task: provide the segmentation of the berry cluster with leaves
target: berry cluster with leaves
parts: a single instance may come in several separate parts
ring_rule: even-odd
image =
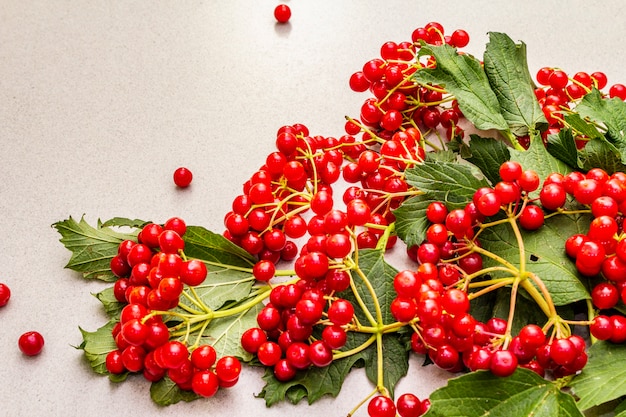
[[[441,24],[432,22],[413,31],[410,42],[384,42],[378,55],[349,78],[353,92],[370,92],[357,117],[346,117],[345,132],[337,136],[312,135],[305,124],[286,125],[277,130],[274,149],[244,185],[224,217],[224,232],[217,234],[175,218],[161,224],[117,218],[96,227],[71,219],[55,224],[73,255],[67,266],[115,285],[98,295],[112,320],[97,332],[83,332],[83,347],[95,370],[119,380],[139,371],[156,385],[152,396],[164,405],[214,393],[237,382],[241,362],[265,366],[265,387],[259,395],[270,405],[288,398],[313,400],[338,393],[350,369],[361,366],[374,387],[348,415],[363,407],[373,417],[459,414],[447,398],[462,398],[486,413],[492,405],[480,390],[457,389],[455,384],[483,380],[505,393],[518,383],[559,399],[544,413],[568,412],[574,416],[595,405],[616,400],[626,392],[602,393],[583,376],[588,364],[595,370],[606,370],[605,352],[626,357],[623,343],[626,339],[626,249],[623,226],[626,201],[626,116],[622,84],[613,84],[607,93],[604,73],[577,73],[571,79],[558,68],[541,68],[536,86],[526,67],[525,47],[501,33],[492,33],[482,61],[458,50],[468,45],[469,35],[459,28],[447,36]],[[407,373],[411,354],[421,355],[442,369],[465,374],[423,400],[410,392],[395,396],[396,383]],[[411,266],[399,269],[387,262],[389,253],[402,252]],[[533,404],[513,415],[533,415],[541,405]],[[578,401],[560,390],[565,386],[576,393]],[[132,228],[128,235],[113,229],[120,226]],[[97,260],[87,249],[98,245]]]

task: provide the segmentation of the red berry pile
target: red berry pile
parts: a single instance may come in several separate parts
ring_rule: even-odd
[[[241,369],[241,362],[231,355],[218,358],[214,348],[207,344],[189,344],[170,334],[171,330],[163,318],[179,304],[179,299],[185,286],[194,287],[203,283],[207,276],[206,264],[196,259],[187,260],[184,256],[186,225],[182,219],[175,217],[168,220],[163,224],[147,223],[139,232],[137,240],[124,240],[119,246],[118,253],[111,260],[111,269],[118,278],[114,286],[114,297],[124,305],[119,316],[119,320],[111,330],[117,348],[106,355],[106,368],[111,374],[140,373],[149,381],[159,381],[166,375],[182,390],[191,391],[203,397],[212,397],[219,389],[233,386],[238,380]]]
[[[482,151],[464,131],[475,126],[464,102],[445,89],[445,83],[418,82],[420,72],[430,74],[442,65],[433,48],[458,51],[469,43],[469,34],[460,28],[447,35],[441,23],[431,22],[413,31],[409,41],[383,43],[378,54],[348,79],[351,91],[372,93],[361,105],[359,118],[346,117],[345,132],[337,136],[313,135],[304,124],[284,125],[276,131],[275,148],[246,182],[224,217],[223,237],[208,246],[242,254],[248,266],[223,264],[211,259],[188,259],[185,253],[186,223],[178,218],[142,225],[137,238],[122,241],[109,266],[117,278],[113,290],[116,300],[124,306],[111,332],[116,348],[105,357],[110,374],[141,373],[150,381],[172,380],[180,389],[208,397],[236,382],[242,367],[235,355],[218,356],[214,347],[201,341],[202,332],[212,320],[252,312],[255,322],[240,332],[242,351],[269,370],[264,379],[270,384],[284,384],[362,353],[383,358],[390,338],[406,348],[394,358],[408,361],[408,351],[425,356],[437,366],[451,372],[487,370],[499,378],[513,375],[520,366],[548,378],[575,377],[588,362],[588,341],[578,335],[580,329],[589,329],[592,341],[626,342],[626,319],[621,312],[626,302],[626,238],[623,224],[626,211],[626,173],[572,167],[548,153],[556,135],[571,134],[574,152],[582,151],[591,140],[588,127],[576,111],[578,105],[588,106],[590,94],[617,103],[626,98],[624,85],[613,84],[606,93],[607,80],[603,72],[567,74],[558,68],[544,67],[536,74],[539,86],[527,89],[546,118],[526,136],[504,135],[506,151],[485,140],[495,162],[475,165],[487,179],[451,166],[467,152]],[[586,229],[565,239],[550,234],[550,242],[564,245],[556,262],[569,263],[558,270],[582,286],[580,297],[555,300],[551,278],[528,266],[540,257],[529,248],[558,218],[574,219]],[[416,417],[428,412],[431,402],[406,392],[394,399],[393,384],[378,360],[374,392],[362,401],[371,417]],[[215,312],[195,298],[195,289],[207,279],[207,264],[246,275],[235,282],[254,281],[250,294]],[[383,261],[366,258],[395,248],[399,238],[407,238],[406,254],[416,266],[398,271]],[[454,186],[444,193],[416,178],[424,167],[455,171],[436,175],[438,182]],[[507,297],[507,312],[485,312],[474,308],[487,294]],[[582,304],[588,295],[584,319],[563,317],[557,307]],[[519,154],[533,146],[534,153],[562,168],[546,174],[544,166]],[[493,238],[506,229],[510,251],[493,246]],[[192,180],[190,171],[176,172],[175,183],[184,188]],[[274,15],[280,23],[289,20],[290,8],[278,6]],[[182,298],[193,298],[202,311],[183,307]],[[541,314],[541,319],[522,317],[529,305]],[[191,328],[203,328],[195,342],[190,338]],[[538,171],[524,167],[516,159],[524,160]],[[600,137],[604,131],[600,123],[594,123]]]

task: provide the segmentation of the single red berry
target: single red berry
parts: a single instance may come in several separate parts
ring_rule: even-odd
[[[8,302],[10,298],[11,294],[10,288],[5,284],[4,283],[0,283],[0,307],[1,307],[5,306]]]
[[[43,348],[44,344],[44,339],[42,335],[38,332],[34,331],[30,331],[21,335],[18,341],[19,348],[25,355],[30,356],[34,356],[40,353]]]
[[[174,171],[173,178],[176,185],[181,188],[185,188],[189,186],[191,182],[193,177],[192,172],[188,169],[184,167],[180,167]]]
[[[274,16],[279,23],[284,23],[288,22],[291,16],[291,11],[289,6],[285,4],[281,4],[277,6],[276,7],[274,11]]]

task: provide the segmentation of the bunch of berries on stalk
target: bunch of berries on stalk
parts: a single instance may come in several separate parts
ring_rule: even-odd
[[[545,311],[550,320],[544,329],[532,323],[524,326],[517,336],[512,336],[510,323],[496,317],[483,324],[469,315],[470,300],[510,282],[506,280],[492,280],[485,284],[475,280],[487,272],[483,267],[483,257],[486,253],[481,247],[479,236],[482,230],[505,220],[531,231],[543,227],[546,217],[562,214],[587,213],[592,216],[588,232],[571,236],[565,243],[566,254],[575,260],[577,269],[583,275],[596,278],[596,283],[591,293],[593,305],[600,310],[612,310],[619,302],[626,303],[626,272],[623,217],[626,201],[626,177],[621,171],[610,176],[601,169],[592,169],[585,174],[575,171],[566,174],[552,173],[541,183],[535,171],[523,170],[518,162],[508,161],[499,166],[501,181],[493,187],[479,188],[465,208],[449,210],[442,202],[431,202],[425,213],[430,224],[425,233],[426,239],[418,246],[409,248],[408,253],[419,265],[416,271],[403,270],[393,279],[397,297],[392,304],[392,311],[397,320],[414,324],[412,347],[415,352],[429,355],[432,361],[440,367],[452,371],[486,369],[499,376],[510,375],[518,365],[528,368],[543,376],[548,369],[557,377],[575,374],[583,368],[587,361],[585,340],[570,331],[552,312],[553,307]],[[626,342],[626,319],[620,313],[609,316],[599,315],[589,322],[569,323],[589,326],[592,336],[615,343]],[[549,338],[545,332],[552,326],[556,327]],[[533,277],[538,286],[542,286],[539,277]],[[543,302],[552,303],[545,293]],[[484,289],[472,292],[471,287]]]
[[[211,397],[221,388],[231,387],[238,381],[241,370],[240,360],[232,356],[217,357],[215,349],[209,344],[187,344],[185,338],[179,337],[163,318],[178,305],[185,286],[194,287],[202,284],[207,276],[206,264],[196,259],[187,259],[184,255],[186,224],[182,219],[175,217],[162,224],[148,223],[140,230],[137,240],[125,240],[119,245],[118,254],[111,260],[110,269],[118,277],[113,288],[116,300],[124,305],[118,321],[111,330],[117,348],[106,355],[106,369],[110,374],[141,373],[148,381],[155,382],[167,376],[183,390],[192,391],[200,396]]]

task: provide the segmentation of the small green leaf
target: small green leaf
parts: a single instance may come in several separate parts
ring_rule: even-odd
[[[470,164],[434,162],[425,162],[405,171],[407,183],[428,195],[433,199],[444,202],[450,209],[464,207],[467,202],[471,200],[473,195],[478,188],[488,186],[490,186],[480,171],[474,166]]]
[[[120,217],[115,217],[108,220],[101,224],[100,227],[126,227],[136,229],[140,229],[144,227],[144,226],[150,222],[138,219],[131,219]]]
[[[554,134],[548,135],[546,148],[552,156],[562,161],[574,169],[580,168],[581,164],[579,160],[579,153],[575,143],[575,139],[570,129],[561,129],[558,134]]]
[[[533,81],[528,69],[526,54],[526,47],[524,43],[516,44],[507,34],[491,32],[484,56],[484,68],[492,88],[499,102],[502,115],[506,121],[512,133],[518,137],[528,135],[531,130],[544,130],[548,124],[535,95]]]
[[[436,200],[426,195],[418,195],[404,201],[400,207],[393,212],[396,218],[395,225],[395,230],[401,240],[409,247],[422,243],[425,238],[426,229],[431,225],[426,217],[426,210],[429,204]]]
[[[181,401],[189,402],[201,398],[192,391],[186,390],[181,390],[177,384],[172,381],[169,377],[166,376],[157,382],[151,384],[150,393],[151,399],[157,404],[164,406],[175,404]]]
[[[487,138],[476,135],[471,135],[471,139],[469,143],[470,154],[466,159],[479,168],[489,181],[494,184],[500,181],[499,170],[502,163],[510,159],[510,154],[508,146],[502,141],[491,138]]]
[[[105,311],[107,315],[110,319],[114,319],[119,318],[121,311],[126,304],[120,302],[115,298],[114,291],[113,287],[110,287],[100,292],[93,295],[103,304]]]
[[[255,258],[246,251],[233,243],[221,235],[208,230],[199,226],[188,226],[184,236],[185,246],[185,253],[187,257],[200,259],[204,261],[239,267],[252,267],[256,262]]]
[[[588,350],[588,362],[583,370],[579,375],[575,377],[570,385],[575,395],[579,398],[578,403],[578,407],[583,410],[593,407],[618,398],[626,394],[626,369],[623,365],[626,361],[626,345],[600,341],[592,345]]]
[[[514,374],[505,378],[499,378],[486,371],[474,372],[449,380],[447,385],[433,392],[430,397],[431,407],[424,417],[529,417],[579,417],[583,416],[576,406],[574,399],[571,395],[561,392],[557,384],[549,381],[526,369],[518,368]]]
[[[79,328],[83,338],[83,343],[78,347],[83,350],[88,361],[95,372],[103,375],[108,374],[106,367],[106,357],[108,353],[117,349],[117,346],[112,336],[112,330],[116,323],[116,322],[112,320],[94,332],[89,332]]]
[[[453,48],[447,45],[434,46],[423,44],[418,55],[432,55],[436,61],[436,69],[423,69],[415,72],[414,79],[418,83],[442,86],[457,99],[459,107],[466,118],[474,124],[477,129],[484,130],[495,129],[503,131],[508,130],[508,125],[500,112],[500,104],[495,94],[491,88],[489,82],[480,62],[475,58],[467,54],[461,55]]]
[[[114,282],[118,278],[110,271],[110,261],[117,253],[119,245],[124,239],[136,239],[136,234],[124,234],[100,225],[96,228],[89,225],[82,217],[78,223],[72,217],[52,225],[62,236],[60,240],[65,247],[73,253],[66,267],[75,271],[82,272],[85,279],[97,279],[109,282]]]

